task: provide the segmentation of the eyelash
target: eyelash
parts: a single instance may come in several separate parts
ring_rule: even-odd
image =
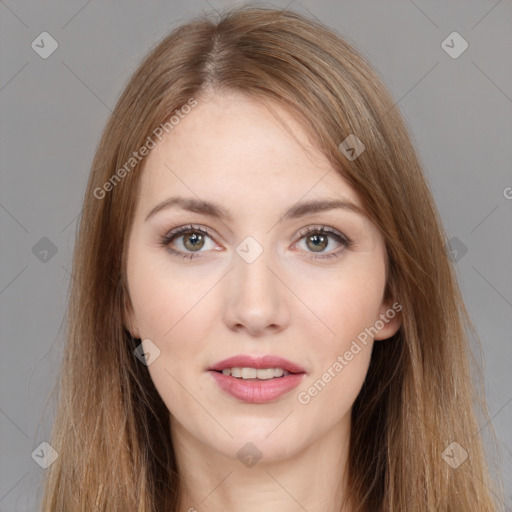
[[[175,239],[186,234],[199,233],[212,238],[207,228],[198,227],[191,225],[187,225],[176,228],[162,237],[159,243],[162,247],[166,248],[172,255],[179,256],[189,260],[195,259],[198,255],[192,252],[184,253],[171,248],[170,245]],[[340,243],[343,247],[348,248],[355,244],[354,242],[344,235],[332,229],[325,226],[314,226],[303,229],[299,234],[300,240],[310,234],[315,234],[328,235]],[[307,256],[315,260],[327,259],[339,256],[337,252],[323,255]]]

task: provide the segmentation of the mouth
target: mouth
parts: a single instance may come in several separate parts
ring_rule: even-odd
[[[241,355],[221,361],[208,370],[222,390],[238,400],[248,403],[267,403],[278,399],[300,384],[306,373],[304,369],[297,364],[276,356],[269,356],[257,357]]]
[[[280,367],[259,369],[248,367],[233,367],[231,368],[224,368],[222,371],[218,370],[211,370],[223,375],[246,381],[262,381],[280,379],[288,376],[289,375],[297,375],[305,372],[291,372]]]
[[[241,354],[220,361],[211,367],[209,371],[223,372],[237,378],[259,378],[263,380],[273,378],[279,378],[285,375],[292,374],[305,373],[305,370],[301,366],[282,357],[270,355],[258,356],[245,355]]]

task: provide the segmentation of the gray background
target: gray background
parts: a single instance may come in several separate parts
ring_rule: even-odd
[[[75,230],[91,161],[106,119],[126,81],[148,49],[181,21],[199,13],[229,5],[220,1],[159,2],[109,1],[36,2],[0,0],[0,39],[1,63],[0,94],[2,177],[0,204],[2,261],[0,279],[1,334],[0,483],[0,511],[35,511],[40,497],[39,484],[43,471],[30,455],[42,441],[48,440],[55,407],[52,401],[42,410],[56,378],[63,342],[63,322],[68,289]],[[502,510],[512,508],[512,374],[510,370],[512,319],[512,198],[512,188],[512,98],[512,1],[393,1],[301,1],[272,3],[311,14],[334,28],[365,53],[387,82],[411,129],[448,234],[457,253],[457,270],[463,293],[484,348],[486,382],[492,425],[497,432],[503,457],[507,498]],[[43,31],[49,32],[60,46],[48,59],[42,59],[30,45]],[[470,46],[455,60],[440,45],[451,32],[458,31]],[[51,245],[42,237],[47,237],[57,248],[56,254],[40,252]],[[481,422],[483,435],[491,427]]]

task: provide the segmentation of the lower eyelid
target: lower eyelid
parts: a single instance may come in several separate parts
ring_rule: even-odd
[[[310,235],[319,233],[330,238],[340,244],[341,249],[328,251],[324,253],[316,253],[312,251],[305,251],[310,259],[324,259],[337,256],[339,252],[343,252],[347,248],[354,244],[346,235],[325,229],[325,227],[320,226],[318,227],[310,228],[301,232],[298,239],[293,245],[296,245]],[[195,251],[186,251],[173,249],[171,245],[184,236],[194,233],[200,233],[215,243],[214,237],[203,228],[197,228],[189,225],[186,229],[182,229],[174,233],[169,233],[163,236],[160,243],[173,255],[181,256],[188,259],[192,259],[199,256],[202,252],[208,252],[203,250]]]

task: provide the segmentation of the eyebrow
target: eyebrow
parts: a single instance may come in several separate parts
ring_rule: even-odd
[[[222,206],[218,203],[191,198],[175,196],[167,199],[156,205],[147,215],[145,221],[147,221],[159,212],[172,207],[178,207],[185,210],[209,216],[226,222],[233,219],[232,215]],[[351,202],[344,200],[325,199],[323,200],[314,200],[298,203],[289,208],[282,216],[280,220],[286,220],[299,218],[311,214],[334,209],[341,209],[365,216],[363,209]]]

